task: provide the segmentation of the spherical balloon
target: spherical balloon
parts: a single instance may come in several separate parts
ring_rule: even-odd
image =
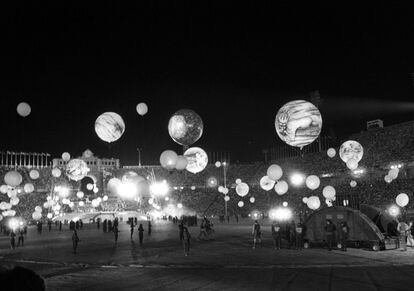
[[[58,168],[53,168],[52,171],[52,176],[56,177],[54,178],[59,178],[61,175],[61,170]]]
[[[96,119],[95,124],[95,131],[99,138],[106,142],[110,143],[118,140],[123,134],[125,130],[125,124],[122,118],[119,114],[112,112],[107,112],[102,114]]]
[[[333,205],[333,204],[332,200],[327,198],[326,200],[325,198],[325,202],[328,207],[332,207]]]
[[[344,142],[341,146],[339,152],[340,158],[346,163],[347,163],[349,159],[353,159],[357,162],[359,163],[363,156],[363,148],[361,144],[356,141],[351,140]]]
[[[76,195],[79,199],[82,199],[84,196],[84,192],[80,191],[78,191]]]
[[[229,193],[229,189],[226,187],[224,187],[223,190],[223,194],[226,195]]]
[[[397,178],[399,173],[399,169],[397,168],[393,168],[395,169],[391,169],[388,173],[388,176],[393,180]]]
[[[32,214],[32,218],[35,220],[40,220],[42,218],[42,214],[39,212],[35,212]]]
[[[392,178],[388,175],[387,174],[384,178],[385,182],[387,183],[391,183],[392,182]]]
[[[226,195],[225,197],[224,195],[224,199],[227,203],[230,199],[230,197]]]
[[[358,167],[358,163],[355,159],[351,158],[350,157],[346,163],[348,169],[353,170],[357,169]]]
[[[201,117],[197,113],[192,110],[188,109],[183,109],[174,113],[169,120],[168,129],[169,134],[173,140],[177,143],[181,145],[189,146],[196,142],[202,135],[203,131],[203,123]]]
[[[308,197],[303,197],[302,202],[306,204],[308,201]]]
[[[282,203],[283,208],[284,207],[287,207],[288,205],[288,201],[287,203],[286,201]]]
[[[288,183],[285,181],[281,180],[279,181],[278,181],[274,187],[275,192],[279,195],[284,195],[288,190]]]
[[[78,205],[81,207],[85,206],[84,205],[84,202],[83,201],[79,201]]]
[[[188,161],[187,168],[186,166],[187,171],[191,172],[191,173],[195,174],[204,170],[208,163],[208,156],[204,150],[198,147],[193,147],[188,149],[187,149],[184,154]]]
[[[270,166],[267,171],[267,175],[271,180],[275,181],[279,180],[282,176],[283,175],[283,171],[281,167],[278,165],[274,164]]]
[[[251,202],[249,203],[254,203],[255,202],[255,198],[254,197],[250,197],[249,201]]]
[[[68,162],[69,161],[71,156],[70,155],[68,152],[64,152],[63,154],[62,152],[62,160],[66,162]]]
[[[237,183],[235,184],[238,184],[242,183],[242,180],[238,178],[238,180],[237,178],[235,182]]]
[[[333,148],[329,148],[327,151],[327,153],[328,157],[332,158],[335,157],[336,153],[336,150]]]
[[[245,183],[241,182],[243,183],[238,184],[236,187],[236,192],[239,196],[243,197],[247,195],[249,192],[249,186]]]
[[[95,186],[91,183],[88,183],[86,186],[87,190],[92,191],[94,187]]]
[[[84,151],[82,155],[83,158],[91,158],[93,156],[93,152],[90,150],[88,149]]]
[[[108,200],[108,196],[106,195],[104,195],[102,199],[103,201],[107,201]]]
[[[16,206],[19,202],[19,198],[18,197],[14,197],[10,199],[10,204],[14,206]]]
[[[7,185],[4,185],[0,186],[0,191],[2,194],[6,194],[8,191],[8,186]]]
[[[174,151],[170,150],[165,150],[160,156],[160,163],[162,167],[168,170],[173,170],[176,166],[178,157],[176,153]]]
[[[27,193],[32,193],[34,190],[34,185],[32,183],[28,183],[24,185],[24,191]]]
[[[320,200],[318,196],[313,196],[309,197],[307,201],[307,205],[310,209],[315,210],[319,208],[321,204]]]
[[[407,194],[403,193],[399,193],[401,194],[397,195],[396,200],[396,204],[401,207],[403,207],[407,206],[409,202],[409,198]]]
[[[33,180],[34,180],[38,179],[40,175],[38,171],[33,169],[33,171],[32,169],[29,173],[30,178]]]
[[[217,161],[215,164],[215,165],[218,169],[221,165],[221,162]]]
[[[275,181],[271,179],[267,176],[263,176],[260,180],[260,185],[263,190],[268,191],[272,189],[275,185]]]
[[[332,199],[336,195],[336,191],[334,187],[330,186],[326,186],[323,188],[323,192],[322,192],[324,197],[328,199]]]
[[[52,219],[53,215],[52,213],[48,213],[47,216],[48,219]]]
[[[148,106],[146,105],[147,104],[142,102],[140,103],[136,106],[136,110],[139,115],[144,116],[148,111]]]
[[[35,208],[35,212],[42,212],[42,207],[40,206],[36,206]]]
[[[350,182],[350,186],[353,188],[357,186],[357,182],[353,180]]]
[[[238,203],[238,207],[240,207],[240,208],[244,206],[244,202],[243,201],[239,201]]]
[[[31,108],[29,104],[25,102],[22,102],[18,104],[17,108],[17,112],[20,116],[25,117],[27,117],[31,112]]]
[[[19,172],[15,171],[8,171],[4,177],[4,182],[8,185],[12,187],[16,187],[20,185],[23,179],[21,174]]]
[[[320,134],[322,127],[322,118],[318,108],[311,103],[303,100],[296,100],[287,103],[279,109],[275,119],[275,125],[276,131],[281,140],[289,145],[299,147],[301,148],[313,142]]]
[[[209,178],[208,178],[207,182],[207,186],[213,188],[217,186],[218,182],[216,178],[215,177],[211,177]]]
[[[218,189],[219,192],[222,193],[224,189],[224,187],[223,186],[219,186]]]
[[[185,156],[181,155],[180,154],[177,158],[177,160],[176,167],[174,167],[178,170],[185,170],[188,164],[187,158]]]
[[[320,180],[318,176],[314,175],[311,175],[306,178],[306,185],[310,190],[314,190],[318,188],[320,185]]]
[[[192,191],[196,190],[196,187],[195,186],[191,186],[191,190],[194,190]]]
[[[99,188],[95,187],[94,186],[93,191],[96,195],[99,191]]]

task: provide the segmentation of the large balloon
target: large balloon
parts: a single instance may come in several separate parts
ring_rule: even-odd
[[[409,199],[408,195],[404,193],[399,193],[401,194],[397,195],[396,200],[396,204],[401,207],[405,207],[409,203]]]
[[[8,191],[8,186],[6,185],[1,185],[0,187],[0,191],[2,194],[6,194]]]
[[[311,103],[303,100],[296,100],[287,103],[279,109],[275,119],[275,125],[278,136],[286,143],[289,145],[299,147],[301,148],[313,142],[320,134],[322,127],[322,118],[318,108]]]
[[[78,181],[82,180],[88,173],[90,170],[87,165],[86,162],[80,159],[71,159],[66,166],[66,174],[71,180]]]
[[[245,183],[241,182],[243,183],[238,184],[236,187],[236,192],[239,196],[243,197],[247,195],[249,192],[249,186]]]
[[[321,204],[320,200],[318,196],[310,196],[312,197],[308,197],[308,199],[306,203],[309,208],[313,210],[315,210],[319,208]]]
[[[322,192],[324,197],[328,199],[333,199],[335,197],[336,193],[336,191],[334,187],[330,186],[326,186],[324,187]]]
[[[340,158],[346,163],[347,163],[349,159],[353,159],[357,162],[358,162],[362,159],[363,155],[363,148],[361,144],[356,141],[350,140],[345,142],[341,145],[339,152]]]
[[[267,175],[271,180],[276,181],[280,179],[282,177],[283,173],[282,168],[278,165],[274,164],[270,166],[267,171]]]
[[[15,171],[10,171],[4,176],[4,180],[6,184],[12,187],[16,187],[21,184],[22,180],[23,179],[21,174],[19,172]]]
[[[188,162],[186,157],[181,155],[180,154],[177,158],[176,169],[179,170],[185,170],[187,166]]]
[[[112,112],[105,112],[98,117],[95,122],[95,131],[100,139],[109,143],[113,142],[119,139],[123,134],[125,130],[125,124],[122,118],[119,114]]]
[[[160,156],[160,163],[162,167],[168,170],[173,170],[176,166],[178,157],[176,153],[174,151],[170,150],[165,150]]]
[[[140,103],[136,106],[136,110],[139,115],[144,116],[148,111],[148,106],[146,105],[147,104],[142,102]]]
[[[68,152],[64,152],[63,154],[62,152],[62,157],[63,161],[68,162],[69,161],[71,156],[70,155]]]
[[[274,189],[278,195],[284,195],[288,190],[288,183],[285,181],[281,180],[279,181],[278,181],[274,187]]]
[[[263,176],[260,180],[260,185],[263,190],[268,191],[272,189],[273,189],[274,185],[275,185],[275,181],[271,179],[267,176]]]
[[[181,109],[173,114],[169,120],[168,129],[169,134],[174,141],[179,144],[187,146],[191,145],[197,141],[202,135],[203,131],[203,123],[201,117],[197,113],[192,110],[188,109]]]
[[[61,176],[61,170],[58,168],[53,168],[52,171],[52,176],[58,178]]]
[[[38,179],[40,175],[38,171],[34,169],[30,171],[29,174],[30,178],[34,180]]]
[[[25,102],[22,102],[18,104],[17,109],[18,114],[23,117],[27,117],[31,112],[31,108],[29,104]]]
[[[306,185],[310,190],[314,190],[318,188],[320,185],[320,180],[318,176],[314,175],[311,175],[306,178]]]
[[[187,149],[183,155],[187,158],[188,162],[186,169],[190,172],[195,174],[204,170],[208,163],[208,157],[205,151],[202,149],[198,147],[194,147]]]
[[[397,178],[399,173],[399,169],[397,168],[393,168],[395,169],[391,169],[388,173],[388,175],[392,180],[393,178],[393,180]]]
[[[24,191],[27,193],[32,193],[34,190],[34,185],[31,183],[26,183],[24,186]]]

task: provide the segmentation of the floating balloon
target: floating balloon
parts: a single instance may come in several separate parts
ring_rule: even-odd
[[[146,105],[147,104],[142,102],[140,103],[136,106],[136,110],[139,115],[144,116],[148,111],[148,106]]]
[[[267,176],[263,176],[260,180],[260,185],[263,190],[268,191],[274,188],[275,184],[275,181],[271,179]]]
[[[336,153],[336,150],[333,148],[329,148],[327,151],[327,153],[328,157],[332,158],[335,157]]]
[[[240,179],[236,179],[235,183],[236,181],[236,184],[238,184],[242,183],[242,180]]]
[[[7,185],[4,185],[0,186],[0,191],[2,194],[6,194],[8,191],[8,186]]]
[[[84,192],[80,191],[78,191],[76,195],[79,199],[82,199],[84,196]]]
[[[249,192],[249,186],[245,183],[241,182],[243,183],[238,184],[236,187],[236,192],[239,196],[243,197],[247,195]]]
[[[95,187],[94,186],[93,191],[96,195],[99,191],[99,188]]]
[[[361,159],[362,159],[363,155],[363,148],[361,144],[356,141],[351,140],[344,142],[341,146],[339,152],[340,158],[346,163],[347,163],[349,159],[354,159],[358,164]]]
[[[79,181],[83,179],[89,172],[90,170],[87,165],[86,162],[81,159],[71,159],[66,166],[66,171],[65,169],[66,174],[69,178],[70,179],[74,181]]]
[[[274,164],[270,166],[267,171],[267,175],[271,180],[276,181],[280,179],[282,177],[283,173],[282,168],[278,165]]]
[[[8,171],[4,177],[4,182],[8,185],[12,187],[16,187],[20,185],[22,181],[22,176],[19,172],[15,171]]]
[[[66,162],[68,162],[69,161],[71,156],[70,155],[68,152],[64,152],[63,154],[62,152],[62,160]]]
[[[287,207],[288,205],[288,201],[287,203],[286,201],[282,203],[283,208],[284,207]]]
[[[303,100],[296,100],[287,103],[280,108],[275,119],[275,125],[276,131],[281,140],[289,145],[299,147],[301,148],[313,142],[320,134],[322,127],[322,118],[318,108],[311,103]]]
[[[326,200],[325,198],[325,202],[328,207],[332,207],[333,205],[333,204],[332,200],[327,198]]]
[[[48,219],[52,219],[53,215],[52,213],[48,213],[47,216]]]
[[[223,193],[224,187],[223,186],[219,186],[218,189],[219,192],[222,193]]]
[[[218,169],[221,165],[221,162],[217,161],[215,164],[215,165]]]
[[[240,208],[244,206],[244,202],[243,201],[239,201],[238,203],[238,207],[240,207]]]
[[[331,199],[335,197],[336,193],[336,191],[334,187],[330,186],[326,186],[324,187],[322,192],[324,197],[328,199]]]
[[[38,171],[33,169],[33,171],[32,169],[29,173],[30,178],[33,180],[34,180],[38,179],[40,175]]]
[[[306,204],[308,201],[308,197],[303,197],[302,200],[302,202]]]
[[[52,175],[57,178],[59,178],[61,175],[61,170],[58,168],[53,168],[52,171]]]
[[[192,191],[196,190],[196,187],[195,186],[191,186],[191,190],[194,190]]]
[[[82,155],[82,157],[87,158],[91,158],[93,156],[93,152],[90,150],[88,149],[84,151]]]
[[[174,141],[180,145],[189,146],[196,142],[202,135],[203,131],[203,123],[201,117],[197,113],[192,110],[188,109],[183,109],[174,113],[169,120],[168,129],[169,134]]]
[[[224,199],[227,203],[230,199],[230,197],[226,195],[225,197],[224,195]]]
[[[228,194],[229,190],[226,186],[224,189],[223,187],[223,194],[226,195]]]
[[[103,201],[107,201],[108,200],[108,196],[106,195],[104,195],[102,199]]]
[[[170,150],[166,150],[160,154],[160,163],[162,167],[168,170],[173,170],[176,166],[178,157],[176,153],[174,151]]]
[[[17,189],[13,188],[9,189],[8,188],[7,194],[9,198],[16,197],[17,195]]]
[[[217,186],[218,182],[216,178],[214,177],[210,177],[207,181],[207,186],[213,188]]]
[[[278,195],[284,195],[288,190],[288,183],[285,181],[281,180],[279,181],[278,181],[274,187],[274,189]]]
[[[353,188],[357,186],[357,182],[353,180],[350,182],[350,186]]]
[[[388,173],[388,176],[393,180],[397,178],[399,173],[399,169],[397,168],[393,168],[395,169],[391,169]]]
[[[397,195],[396,200],[396,204],[401,207],[403,207],[407,206],[409,202],[409,198],[407,194],[403,193],[399,193],[401,194]]]
[[[187,158],[185,156],[179,155],[177,158],[176,169],[179,170],[185,170],[188,164]]]
[[[307,201],[307,205],[310,209],[315,210],[319,208],[321,204],[320,200],[318,196],[310,196]]]
[[[18,197],[14,197],[10,199],[10,204],[14,206],[16,206],[19,202],[19,198]]]
[[[80,207],[83,207],[84,206],[84,202],[83,201],[79,201],[79,203],[78,203]]]
[[[320,185],[320,180],[318,176],[314,175],[311,175],[306,178],[306,185],[310,190],[314,190],[318,188]]]
[[[385,182],[387,183],[391,183],[392,182],[392,178],[388,175],[387,174],[384,178]]]
[[[112,112],[105,112],[98,117],[95,122],[95,131],[99,138],[106,142],[110,143],[118,140],[123,134],[125,130],[125,124],[122,118],[119,114]]]
[[[35,208],[35,212],[42,212],[42,207],[40,206],[36,206]]]
[[[354,158],[350,158],[346,163],[348,169],[353,170],[357,169],[358,167],[358,163]]]
[[[20,116],[25,117],[27,117],[31,112],[31,108],[29,104],[25,102],[22,102],[18,104],[17,108],[17,112]]]
[[[249,201],[251,202],[249,203],[254,203],[255,202],[255,198],[254,197],[250,197]]]
[[[86,186],[87,190],[92,191],[94,187],[94,185],[90,183],[89,182]]]
[[[24,189],[25,193],[32,193],[34,190],[34,185],[32,183],[28,183],[24,185]]]
[[[208,163],[208,157],[205,151],[202,149],[198,147],[194,147],[187,149],[184,154],[188,161],[187,168],[186,166],[187,171],[191,172],[191,173],[195,174],[204,170]]]

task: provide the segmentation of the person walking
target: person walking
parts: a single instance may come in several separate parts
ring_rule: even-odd
[[[184,241],[183,240],[183,230],[184,226],[183,221],[180,221],[178,228],[179,226],[179,234],[180,242]]]
[[[11,230],[10,235],[10,246],[13,251],[15,248],[15,241],[16,233],[15,235],[14,230]]]
[[[20,246],[20,242],[21,243],[23,247],[24,243],[24,229],[22,228],[20,228],[19,233],[18,239],[18,243],[17,246]]]
[[[333,224],[331,220],[327,219],[329,220],[326,220],[326,224],[324,228],[326,240],[328,246],[328,250],[330,251],[332,250],[332,246],[336,229],[335,225]]]
[[[279,225],[278,225],[276,221],[273,221],[271,228],[271,231],[274,244],[274,249],[276,250],[280,250],[281,248],[281,229]]]
[[[303,226],[301,222],[300,222],[296,225],[295,232],[296,236],[295,237],[296,249],[301,250],[303,250]]]
[[[151,236],[152,229],[152,225],[150,219],[148,222],[148,236]]]
[[[253,249],[257,248],[256,247],[256,245],[258,242],[261,246],[261,232],[260,225],[256,219],[253,225],[252,233],[253,237]]]
[[[59,221],[59,231],[63,230],[62,229],[62,221]]]
[[[399,233],[399,239],[400,243],[399,244],[402,252],[403,251],[407,251],[407,233],[410,229],[410,228],[405,222],[401,221],[398,224],[397,229]]]
[[[48,230],[50,233],[52,226],[52,221],[50,220],[48,220]]]
[[[346,221],[342,221],[340,225],[339,235],[340,245],[341,247],[341,251],[347,251],[347,242],[349,235],[349,226],[348,226]]]
[[[140,224],[138,229],[139,235],[139,243],[141,247],[143,243],[143,236],[144,230],[142,224]]]
[[[115,241],[115,245],[117,243],[118,237],[119,232],[118,227],[113,227],[114,237]]]
[[[183,226],[183,241],[182,239],[184,251],[185,256],[187,256],[189,255],[190,247],[190,242],[191,236],[187,227],[185,226]]]
[[[107,231],[107,220],[106,218],[103,222],[103,232],[106,233]]]
[[[133,240],[134,227],[135,227],[133,220],[131,220],[130,223],[130,239]]]
[[[75,230],[74,228],[72,237],[73,251],[75,255],[77,252],[77,250],[78,244],[80,240],[77,233],[76,228]]]

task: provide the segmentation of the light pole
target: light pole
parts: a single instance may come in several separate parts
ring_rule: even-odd
[[[139,165],[137,166],[141,167],[141,148],[137,148],[139,160]]]
[[[216,166],[219,167],[223,166],[223,175],[224,181],[223,179],[224,184],[224,188],[227,189],[227,175],[226,177],[227,171],[226,173],[228,164],[227,162],[222,162],[218,161],[217,163],[216,161]],[[227,206],[227,201],[225,198],[225,219],[226,219],[228,215]],[[225,195],[227,195],[226,193]]]

